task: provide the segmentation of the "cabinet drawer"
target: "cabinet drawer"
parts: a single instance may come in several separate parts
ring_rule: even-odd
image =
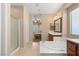
[[[71,49],[72,51],[76,51],[76,44],[72,42],[67,41],[69,42],[67,42],[68,49]]]

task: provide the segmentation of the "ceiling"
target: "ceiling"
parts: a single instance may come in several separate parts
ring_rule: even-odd
[[[12,5],[17,5],[21,6],[22,5],[26,5],[26,6],[30,13],[37,14],[52,14],[56,12],[58,9],[59,11],[59,8],[65,3],[23,3],[25,4],[21,3],[23,4],[19,3],[16,3]]]
[[[50,14],[55,13],[58,9],[59,11],[59,8],[64,4],[62,3],[30,3],[26,4],[26,5],[28,9],[29,9],[30,13],[36,14],[40,14],[38,13],[43,14]]]

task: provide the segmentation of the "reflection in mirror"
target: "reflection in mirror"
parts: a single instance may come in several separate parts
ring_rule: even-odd
[[[54,26],[53,23],[50,23],[50,30],[53,31],[54,30]]]
[[[54,21],[54,32],[58,32],[61,33],[62,31],[62,17]]]
[[[40,33],[41,29],[40,31],[41,19],[41,15],[34,15],[32,18],[33,23],[32,30],[33,33]]]

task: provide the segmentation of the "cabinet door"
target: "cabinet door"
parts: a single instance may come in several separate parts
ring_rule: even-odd
[[[68,49],[67,54],[69,56],[76,56],[76,52],[71,50],[72,49]]]
[[[67,42],[67,55],[70,56],[76,56],[77,54],[77,48],[76,50],[77,45],[75,43],[68,41]]]
[[[53,41],[53,35],[49,34],[48,35],[48,41]]]
[[[79,56],[79,44],[77,47],[77,56]]]

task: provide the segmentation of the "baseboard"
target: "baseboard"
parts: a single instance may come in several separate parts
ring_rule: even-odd
[[[11,56],[15,56],[16,52],[21,48],[19,47],[13,51],[10,55]]]

